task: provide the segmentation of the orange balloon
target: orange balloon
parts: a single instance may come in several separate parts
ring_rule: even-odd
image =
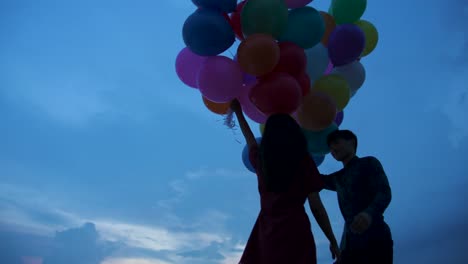
[[[325,24],[325,31],[321,41],[324,46],[327,46],[328,44],[329,37],[330,35],[336,27],[336,23],[334,17],[327,13],[323,11],[320,11],[320,15],[321,14]]]
[[[255,76],[261,76],[272,72],[278,63],[280,58],[280,49],[276,41],[272,36],[265,34],[252,34],[242,41],[237,50],[237,60],[242,70],[245,72]]]
[[[211,101],[203,96],[202,96],[204,104],[211,112],[222,115],[227,114],[230,108],[231,102],[222,103],[218,103]]]
[[[315,131],[320,131],[330,126],[333,122],[335,118],[337,109],[332,99],[327,95],[321,92],[311,90],[309,94],[304,97],[302,104],[297,111],[297,115],[299,123],[303,128],[308,130]]]

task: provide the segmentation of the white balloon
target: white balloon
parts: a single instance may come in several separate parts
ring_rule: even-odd
[[[305,51],[307,59],[307,64],[306,71],[310,79],[312,84],[324,74],[327,68],[329,63],[328,50],[322,43],[320,43],[310,49],[306,49]]]
[[[345,79],[346,79],[349,85],[351,94],[353,95],[357,92],[359,88],[361,88],[365,81],[366,75],[365,69],[362,64],[358,61],[357,61],[352,62],[352,63],[338,67],[337,67],[332,70],[332,74],[337,74],[341,76]]]

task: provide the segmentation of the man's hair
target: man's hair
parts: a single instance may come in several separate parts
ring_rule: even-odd
[[[339,139],[343,139],[349,141],[349,140],[353,140],[354,142],[354,146],[356,151],[357,150],[358,142],[357,137],[352,131],[348,130],[335,130],[329,134],[327,138],[327,143],[329,147],[331,143]]]

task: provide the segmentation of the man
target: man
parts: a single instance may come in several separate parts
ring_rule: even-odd
[[[336,191],[340,209],[345,221],[345,225],[341,243],[341,258],[339,264],[389,264],[393,263],[393,241],[389,226],[385,223],[383,215],[391,200],[391,191],[386,174],[379,160],[374,157],[368,157],[360,158],[356,156],[357,144],[357,138],[354,133],[348,130],[336,130],[329,135],[327,141],[332,155],[337,161],[342,162],[344,168],[330,175],[322,175],[327,190]]]

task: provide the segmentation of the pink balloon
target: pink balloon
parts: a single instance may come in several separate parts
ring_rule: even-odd
[[[196,54],[191,51],[186,47],[181,50],[177,56],[175,65],[176,67],[176,72],[180,80],[184,83],[190,87],[194,88],[198,88],[197,83],[197,77],[200,70],[207,57],[200,56]]]
[[[241,94],[238,99],[242,107],[242,109],[245,115],[253,121],[257,123],[263,124],[266,123],[267,118],[268,117],[258,110],[258,109],[251,101],[248,96],[250,92],[250,91],[255,84],[254,82],[253,84],[249,85],[244,85]]]
[[[198,87],[203,96],[214,102],[221,103],[228,102],[239,96],[243,82],[243,76],[239,65],[230,58],[223,56],[213,56],[207,58],[200,70],[198,76]]]
[[[285,0],[285,2],[288,8],[294,9],[295,8],[299,8],[307,6],[308,4],[312,2],[312,0]]]

